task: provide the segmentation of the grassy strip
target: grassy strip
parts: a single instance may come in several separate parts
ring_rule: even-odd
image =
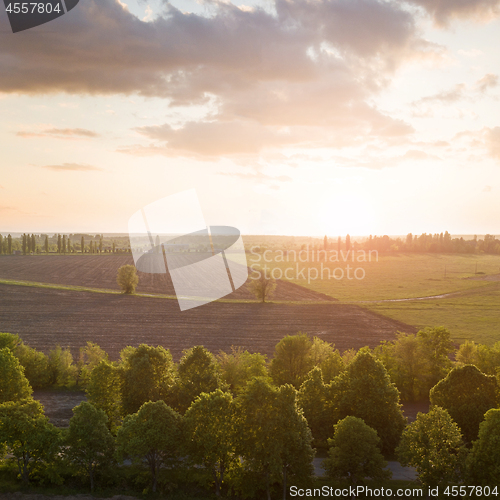
[[[118,295],[125,295],[121,292],[116,290],[65,285],[16,280],[0,279],[0,284],[9,285],[51,289],[68,291],[96,293]],[[324,301],[269,301],[268,304],[302,305],[334,305],[330,302]],[[175,295],[136,293],[130,296],[138,297],[174,300],[178,300]],[[250,304],[260,303],[260,301],[249,299],[228,299],[222,298],[217,300],[214,302],[227,303]]]

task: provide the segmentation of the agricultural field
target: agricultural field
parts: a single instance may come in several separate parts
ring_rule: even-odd
[[[119,291],[119,287],[116,281],[117,272],[120,266],[134,263],[132,255],[78,255],[19,256],[0,257],[0,282],[20,281],[34,283],[61,285],[68,287],[78,287]],[[281,280],[276,288],[275,301],[332,301],[332,297],[310,289],[301,287],[293,283]],[[158,294],[172,296],[176,294],[169,274],[150,274],[138,272],[139,282],[136,292],[140,294]],[[225,298],[232,300],[255,301],[255,297],[243,286]]]
[[[161,298],[136,296],[0,284],[0,330],[19,334],[25,343],[39,350],[46,352],[57,344],[71,348],[74,353],[88,341],[97,343],[108,352],[113,359],[117,359],[120,350],[127,345],[136,346],[142,343],[161,345],[170,349],[175,359],[179,359],[183,350],[194,345],[203,345],[215,354],[222,350],[229,352],[232,346],[240,346],[250,351],[272,355],[275,345],[283,336],[301,331],[335,344],[340,350],[365,346],[375,347],[381,340],[394,338],[396,331],[415,332],[414,328],[397,321],[386,318],[357,306],[334,302],[290,304],[276,303],[265,304],[234,302],[215,302],[181,313],[177,301]]]
[[[288,275],[292,282],[318,292],[326,294],[345,302],[413,298],[431,296],[488,286],[490,281],[475,278],[491,275],[500,274],[500,256],[492,255],[419,254],[415,253],[386,255],[366,254],[366,262],[356,260],[363,257],[361,253],[356,253],[353,263],[351,252],[344,263],[341,255],[338,262],[319,260],[317,252],[295,256],[291,253],[281,258],[281,251],[268,252],[265,256],[269,262],[265,262],[264,255],[248,255],[248,264],[260,269],[265,265],[270,269],[276,269],[274,276],[279,278],[282,272],[286,280],[285,270],[289,268]],[[347,265],[349,264],[351,280],[347,276]],[[286,259],[281,263],[280,258]]]
[[[214,351],[236,345],[271,354],[272,347],[281,336],[301,330],[311,334],[326,332],[327,340],[335,343],[341,349],[375,344],[380,340],[392,338],[396,330],[414,331],[427,326],[444,326],[450,329],[453,339],[459,343],[469,339],[490,345],[500,340],[500,257],[487,255],[400,254],[373,258],[371,262],[313,262],[311,253],[308,262],[279,262],[279,252],[266,253],[267,264],[262,257],[260,263],[282,272],[293,267],[292,280],[280,279],[271,305],[260,306],[245,285],[222,300],[181,315],[176,300],[165,300],[174,298],[174,290],[169,275],[139,273],[138,295],[159,295],[163,298],[137,297],[132,299],[150,301],[144,309],[148,317],[145,321],[140,308],[134,305],[132,309],[139,319],[128,316],[130,325],[154,324],[150,340],[170,347],[161,335],[170,335],[170,328],[175,341],[189,339],[172,348],[177,354],[194,343],[212,342]],[[121,265],[134,263],[130,255],[80,255],[18,256],[0,257],[0,275],[2,310],[0,317],[0,330],[16,333],[31,332],[32,327],[27,324],[33,317],[30,312],[25,320],[9,316],[9,327],[6,322],[5,300],[14,295],[30,310],[40,310],[29,297],[35,297],[51,311],[57,302],[54,298],[60,293],[68,315],[80,305],[92,317],[90,303],[107,308],[101,316],[103,326],[98,327],[99,319],[75,317],[81,325],[73,323],[67,327],[74,333],[80,328],[94,336],[84,340],[102,339],[101,333],[86,326],[89,321],[106,336],[122,335],[106,318],[117,318],[110,304],[123,304],[116,281],[116,272]],[[111,351],[117,352],[124,342],[133,342],[134,334],[129,332],[129,324],[123,325],[118,321],[124,333]],[[57,327],[61,329],[56,342],[73,346],[79,344],[72,339],[65,340],[63,324],[56,313]],[[346,273],[343,278],[321,279],[321,265],[332,273],[340,268]],[[364,279],[347,279],[347,263],[352,269],[363,268]],[[49,335],[38,347],[42,349],[50,337],[50,326],[40,326],[41,335]],[[379,327],[380,315],[384,316],[391,326]],[[306,279],[296,275],[297,265],[304,270]],[[248,261],[255,266],[256,255],[248,254]],[[87,291],[100,291],[115,297],[92,294]],[[318,279],[307,279],[308,271],[313,276],[318,269]],[[21,311],[21,305],[11,304],[12,311]],[[40,288],[36,295],[33,289],[45,284],[52,288]],[[18,287],[11,288],[16,283],[30,286]],[[165,319],[164,310],[169,310],[169,317]],[[163,321],[164,330],[157,324]]]
[[[450,331],[454,340],[460,343],[467,339],[491,345],[500,339],[500,256],[490,255],[418,254],[417,253],[372,256],[371,262],[352,262],[352,254],[347,261],[333,262],[318,261],[317,254],[308,254],[307,262],[293,261],[280,262],[282,257],[279,251],[266,253],[266,258],[273,262],[264,262],[264,256],[260,258],[250,255],[249,264],[260,270],[266,264],[269,270],[275,269],[274,276],[278,277],[289,268],[288,276],[294,278],[290,281],[309,289],[332,296],[345,303],[354,303],[384,315],[419,328],[430,326],[446,326]],[[297,278],[297,264],[304,275]],[[357,273],[358,279],[354,278],[354,269],[363,269]],[[351,279],[347,278],[347,264],[350,268]],[[338,278],[344,273],[342,280],[332,277],[335,271]]]

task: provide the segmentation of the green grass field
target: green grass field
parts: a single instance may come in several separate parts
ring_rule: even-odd
[[[276,262],[279,252],[265,255],[274,262],[264,263],[263,257],[256,267],[262,267],[265,263],[270,268],[279,268],[283,272],[288,268],[294,268],[288,274],[292,281],[300,285],[336,298],[343,302],[357,302],[362,306],[387,316],[421,328],[428,326],[444,326],[450,329],[453,339],[459,342],[469,339],[490,345],[500,340],[500,281],[491,281],[485,277],[500,274],[500,256],[488,255],[418,254],[404,254],[381,256],[376,261],[374,257],[371,262],[295,262]],[[363,268],[364,279],[348,279],[345,273],[343,279],[328,278],[328,274],[325,270],[321,280],[321,265],[332,272],[336,267],[345,270],[348,263],[351,268],[351,278],[356,268]],[[435,299],[386,302],[381,301],[437,296],[451,293],[455,295]],[[297,265],[304,270],[305,277],[297,276]],[[307,280],[308,268],[313,279],[318,271],[318,279]],[[249,264],[257,259],[249,256]],[[357,277],[363,276],[362,272],[358,270]],[[280,271],[275,271],[277,278]]]

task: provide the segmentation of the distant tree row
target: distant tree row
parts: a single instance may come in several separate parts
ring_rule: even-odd
[[[93,254],[130,252],[130,248],[123,246],[124,242],[119,248],[115,240],[106,243],[102,234],[98,238],[88,235],[88,246],[86,243],[85,235],[81,235],[79,244],[73,242],[78,240],[77,235],[65,235],[57,234],[52,237],[46,234],[39,235],[31,234],[24,234],[19,238],[13,238],[10,234],[5,237],[0,234],[0,255],[11,255],[16,252],[24,255],[57,253],[61,254],[88,253]],[[128,245],[128,241],[124,245]]]
[[[393,252],[440,253],[476,254],[480,253],[500,255],[500,240],[489,234],[485,235],[484,239],[480,239],[476,236],[470,240],[466,240],[462,237],[452,239],[451,235],[446,231],[445,233],[435,234],[428,234],[424,233],[419,236],[409,233],[405,239],[397,238],[391,238],[386,235],[381,237],[371,236],[364,242],[357,245],[361,248],[367,250],[377,250],[382,253]]]

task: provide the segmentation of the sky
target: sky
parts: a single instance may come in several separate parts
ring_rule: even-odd
[[[272,234],[321,236],[450,232],[454,234],[500,234],[500,0],[236,0],[81,0],[75,9],[50,23],[13,35],[3,5],[0,11],[0,232],[126,232],[130,216],[153,201],[190,189],[196,190],[207,224],[236,226],[244,234]]]

